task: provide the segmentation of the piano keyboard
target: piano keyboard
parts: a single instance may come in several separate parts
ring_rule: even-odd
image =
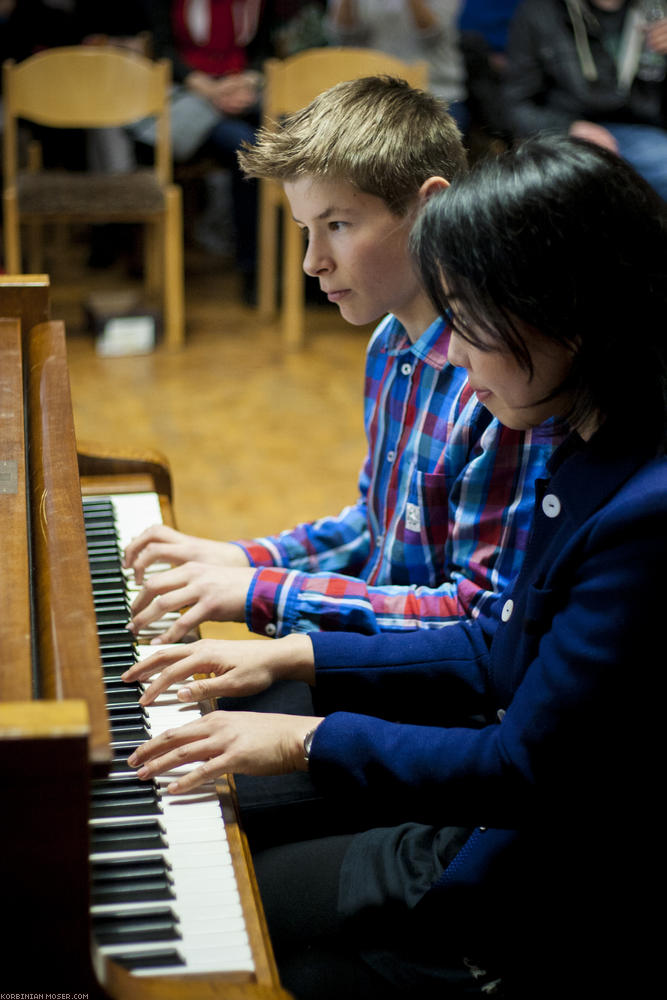
[[[138,781],[125,761],[134,748],[167,728],[177,726],[201,714],[198,705],[182,705],[171,688],[145,709],[137,703],[145,684],[126,685],[119,677],[130,665],[154,651],[150,646],[137,644],[126,628],[135,583],[121,566],[121,553],[126,544],[146,527],[162,520],[156,494],[122,494],[100,497],[84,497],[84,517],[114,757],[109,778],[92,782],[90,827],[91,843],[91,918],[98,949],[138,976],[255,970],[219,801],[213,784],[184,796],[169,796],[163,791],[174,775],[194,766],[189,764],[151,782]],[[167,628],[165,622],[151,628],[152,635]]]

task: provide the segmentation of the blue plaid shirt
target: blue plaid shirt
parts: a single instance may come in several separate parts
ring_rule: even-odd
[[[544,427],[523,433],[503,427],[475,397],[467,383],[465,370],[447,363],[450,327],[438,318],[413,345],[399,322],[390,314],[377,327],[367,350],[365,393],[365,424],[369,451],[360,475],[358,501],[335,516],[304,524],[275,536],[239,542],[257,570],[247,596],[246,621],[254,632],[280,636],[292,631],[341,630],[367,633],[443,626],[459,617],[483,614],[494,593],[502,590],[519,569],[531,521],[535,480],[541,473],[558,440]]]

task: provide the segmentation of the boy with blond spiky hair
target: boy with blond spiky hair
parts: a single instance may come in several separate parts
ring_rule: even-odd
[[[126,559],[140,577],[151,562],[167,561],[175,568],[151,577],[132,608],[136,630],[170,610],[189,608],[161,638],[172,643],[203,620],[244,620],[252,631],[271,637],[314,630],[373,632],[442,627],[461,616],[482,616],[493,597],[517,571],[523,554],[532,508],[533,486],[554,446],[553,435],[536,430],[520,432],[503,428],[475,398],[462,370],[448,364],[449,318],[438,315],[409,258],[408,235],[421,202],[467,168],[458,128],[437,98],[393,78],[370,77],[338,84],[316,98],[309,106],[259,133],[256,144],[239,152],[240,163],[248,176],[274,178],[283,184],[296,222],[309,239],[303,266],[351,324],[365,324],[382,318],[368,345],[365,390],[365,422],[369,451],[360,475],[358,499],[339,514],[253,541],[221,542],[193,538],[161,526],[148,529],[127,548]],[[159,654],[152,667],[160,670],[170,657],[184,659],[183,667],[201,665],[201,647],[194,643],[186,651]],[[205,672],[220,669],[212,660],[239,652],[237,643],[209,644]]]

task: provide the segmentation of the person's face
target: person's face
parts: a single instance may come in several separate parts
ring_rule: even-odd
[[[569,399],[562,394],[543,402],[563,382],[572,365],[572,350],[530,330],[521,331],[533,363],[533,377],[519,363],[515,356],[489,339],[489,351],[472,344],[456,332],[456,323],[460,326],[468,325],[483,342],[485,335],[466,321],[465,313],[457,310],[456,299],[451,303],[455,321],[450,341],[448,359],[451,364],[465,368],[470,386],[475,392],[478,399],[503,425],[516,430],[526,430],[542,423],[550,417],[561,415],[566,411]]]
[[[330,301],[338,305],[342,316],[354,325],[367,324],[390,312],[396,316],[413,339],[420,336],[435,316],[409,256],[408,239],[414,213],[398,216],[392,213],[381,198],[358,190],[348,182],[317,180],[308,177],[284,183],[284,188],[295,220],[307,237],[308,244],[303,264],[306,273],[319,279],[320,287]]]

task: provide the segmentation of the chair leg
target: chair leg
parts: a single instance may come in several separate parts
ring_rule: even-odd
[[[143,253],[144,275],[144,286],[146,298],[157,298],[163,286],[165,263],[163,248],[165,243],[164,228],[167,222],[163,219],[158,222],[149,222],[144,225],[144,244]]]
[[[184,343],[184,275],[183,252],[183,224],[181,188],[175,184],[168,188],[164,233],[164,308],[165,342],[168,349],[173,350],[181,348]]]
[[[284,347],[289,350],[301,347],[303,343],[305,320],[304,287],[305,283],[302,265],[303,251],[303,237],[298,227],[290,220],[286,220],[283,241],[284,250],[283,257],[283,292],[282,315],[282,335]]]
[[[4,221],[3,225],[4,235],[4,247],[5,267],[8,274],[22,274],[20,231],[17,202],[13,193],[6,191],[3,200],[3,209]]]
[[[259,315],[263,319],[269,319],[275,314],[276,305],[278,215],[277,193],[275,181],[260,180],[259,212],[259,236],[258,257],[259,265],[258,298]]]
[[[27,255],[28,269],[29,273],[41,273],[44,269],[43,237],[44,233],[44,225],[38,221],[30,221],[27,225]]]

